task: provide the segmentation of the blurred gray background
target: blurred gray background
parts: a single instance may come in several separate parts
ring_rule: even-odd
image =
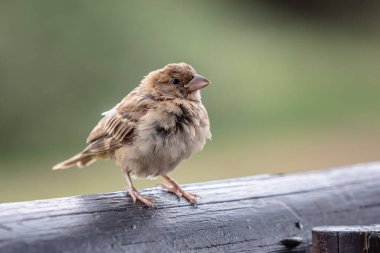
[[[179,166],[173,174],[179,183],[185,183],[266,173],[280,173],[324,168],[380,159],[380,33],[379,6],[376,2],[334,1],[148,1],[41,0],[23,1],[2,0],[0,4],[0,110],[1,114],[0,135],[0,202],[36,199],[120,190],[125,186],[119,169],[110,161],[99,162],[88,168],[51,172],[52,165],[69,157],[84,148],[87,135],[100,118],[100,113],[111,108],[133,89],[147,73],[168,63],[184,61],[193,65],[198,72],[212,81],[212,85],[203,90],[203,99],[210,115],[213,137],[204,150]],[[140,180],[135,183],[140,187],[155,186],[158,181]]]

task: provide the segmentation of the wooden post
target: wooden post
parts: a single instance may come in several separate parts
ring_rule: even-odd
[[[0,204],[0,253],[39,253],[43,252],[56,253],[80,253],[173,252],[294,252],[304,253],[311,249],[311,231],[313,227],[324,225],[368,225],[378,223],[380,214],[380,163],[369,163],[334,169],[284,175],[264,175],[184,185],[185,190],[199,194],[202,198],[197,206],[193,206],[188,202],[158,188],[145,189],[140,192],[155,199],[156,208],[147,208],[138,203],[134,204],[130,197],[126,197],[124,192],[120,192],[13,203]],[[367,241],[372,245],[372,237]]]
[[[323,226],[314,228],[312,232],[313,253],[380,253],[380,225],[372,225],[370,226]]]

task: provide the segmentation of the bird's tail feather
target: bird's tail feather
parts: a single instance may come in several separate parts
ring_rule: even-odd
[[[53,170],[64,169],[72,167],[76,165],[81,168],[82,167],[90,165],[91,163],[95,161],[95,159],[94,157],[90,155],[86,155],[82,153],[80,153],[62,162],[57,164],[52,168]]]

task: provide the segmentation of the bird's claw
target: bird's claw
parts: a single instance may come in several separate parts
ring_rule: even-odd
[[[174,193],[178,198],[183,197],[189,201],[190,202],[196,205],[199,198],[202,198],[198,195],[193,193],[190,193],[186,191],[179,187],[171,186],[168,185],[163,183],[161,183],[157,185],[169,192]]]
[[[179,188],[178,188],[171,186],[168,185],[163,183],[161,183],[157,185],[159,186],[165,190],[169,192],[174,193],[176,195],[177,195],[178,198],[182,197],[182,194]]]
[[[138,199],[140,201],[149,207],[154,207],[154,200],[153,198],[141,195],[136,189],[132,188],[133,189],[128,190],[128,192],[132,199],[134,203],[136,203]]]

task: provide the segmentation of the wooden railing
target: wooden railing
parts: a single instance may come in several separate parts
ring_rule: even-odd
[[[183,188],[203,196],[197,207],[192,206],[183,199],[179,200],[173,195],[156,188],[142,190],[142,193],[154,197],[157,204],[156,208],[147,208],[139,204],[133,204],[130,198],[121,192],[12,203],[0,204],[0,253],[17,252],[29,253],[53,252],[234,252],[311,252],[312,236],[312,229],[317,226],[346,225],[367,225],[380,223],[380,163],[369,163],[334,169],[283,175],[263,175],[187,185]]]

